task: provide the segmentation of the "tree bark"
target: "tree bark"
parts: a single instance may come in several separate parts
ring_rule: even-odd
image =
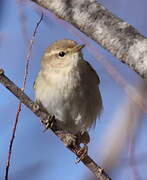
[[[39,5],[51,11],[57,16],[74,25],[75,26],[98,43],[104,48],[111,52],[115,57],[119,59],[130,67],[135,71],[143,78],[147,81],[147,39],[136,30],[136,29],[126,22],[125,22],[118,17],[114,15],[105,8],[99,3],[95,0],[31,0]]]

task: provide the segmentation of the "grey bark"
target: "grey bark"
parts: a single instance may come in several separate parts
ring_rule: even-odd
[[[142,77],[147,81],[147,39],[136,30],[136,29],[126,22],[117,17],[110,12],[99,3],[95,0],[32,0],[42,7],[46,8],[55,14],[60,18],[61,18],[77,27],[80,30],[90,37],[110,52],[116,57],[121,60],[121,62],[125,63],[135,71]]]

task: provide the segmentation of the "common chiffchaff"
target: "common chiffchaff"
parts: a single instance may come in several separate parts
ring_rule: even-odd
[[[48,47],[45,52],[41,61],[41,69],[37,77],[34,85],[36,98],[37,102],[41,103],[44,108],[51,114],[55,116],[58,120],[57,124],[61,129],[74,135],[86,131],[96,123],[97,116],[100,116],[102,109],[102,100],[100,92],[98,87],[100,82],[99,78],[95,71],[88,62],[84,60],[81,50],[85,45],[78,45],[75,41],[67,39],[63,39],[55,42]]]

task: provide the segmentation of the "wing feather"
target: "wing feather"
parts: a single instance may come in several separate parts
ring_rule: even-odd
[[[98,75],[94,69],[92,67],[89,62],[88,62],[84,60],[84,62],[86,66],[86,71],[89,71],[86,73],[90,73],[91,74],[91,78],[92,76],[95,80],[98,86],[100,83],[100,79]]]

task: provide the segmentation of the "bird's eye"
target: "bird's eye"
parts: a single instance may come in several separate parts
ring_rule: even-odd
[[[64,57],[65,56],[65,52],[64,51],[60,51],[62,52],[59,52],[58,56],[59,54],[59,57]]]

